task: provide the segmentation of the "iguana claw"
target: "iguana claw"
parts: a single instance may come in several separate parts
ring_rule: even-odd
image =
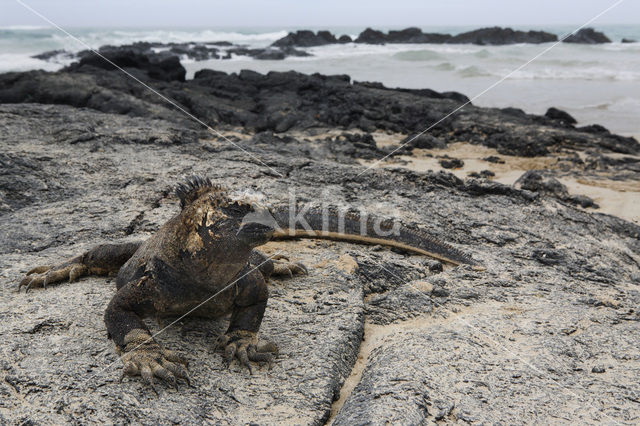
[[[172,351],[164,349],[149,337],[146,342],[138,344],[131,349],[123,353],[121,357],[124,365],[123,376],[127,375],[131,376],[140,375],[145,383],[149,385],[156,394],[158,393],[155,386],[154,377],[158,377],[176,388],[178,379],[184,380],[190,386],[190,378],[186,367],[188,363],[183,359]]]
[[[234,358],[238,359],[241,365],[247,368],[252,375],[252,369],[249,361],[258,362],[265,362],[271,367],[274,359],[278,353],[278,348],[274,343],[268,342],[258,346],[256,343],[256,333],[242,330],[227,333],[218,338],[216,349],[224,349],[224,364],[228,369]]]
[[[283,276],[294,277],[292,276],[297,275],[308,274],[308,269],[304,264],[300,262],[289,262],[288,259],[286,261],[282,261],[278,258],[274,263],[274,267],[273,276]]]
[[[21,281],[18,286],[18,291],[20,291],[24,286],[27,293],[31,288],[41,287],[45,288],[49,284],[59,282],[68,278],[69,282],[73,282],[80,277],[87,274],[88,268],[81,263],[75,263],[67,262],[54,267],[48,266],[39,266],[31,269]]]

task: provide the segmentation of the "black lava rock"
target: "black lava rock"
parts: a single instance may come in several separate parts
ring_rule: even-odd
[[[372,28],[366,28],[363,32],[359,34],[355,41],[356,43],[377,44],[385,44],[387,41],[387,36],[380,31],[371,29]]]
[[[493,28],[484,28],[459,34],[447,40],[446,43],[455,44],[500,45],[522,43],[532,43],[537,44],[558,41],[557,35],[541,31],[530,31],[526,32],[520,31],[515,31],[510,28],[491,27]]]
[[[505,162],[504,160],[499,157],[495,156],[491,156],[483,158],[483,160],[491,163],[500,164],[504,164]]]
[[[568,192],[566,186],[553,177],[546,176],[543,171],[535,170],[531,170],[526,172],[516,181],[514,185],[516,188],[550,195],[563,199],[568,196]]]
[[[469,177],[478,178],[484,178],[488,179],[495,176],[495,173],[489,170],[484,170],[480,172],[473,172],[469,173]]]
[[[597,32],[592,28],[584,28],[582,29],[563,40],[566,43],[593,44],[597,44],[610,43],[611,41],[608,37],[601,32]]]
[[[553,120],[557,120],[572,125],[577,123],[577,120],[568,113],[556,108],[552,107],[547,110],[544,116]]]
[[[416,137],[416,135],[410,135],[401,142],[402,145],[406,144],[411,147],[425,149],[442,149],[446,147],[447,143],[443,140],[426,133],[423,133]]]
[[[464,166],[464,162],[462,160],[455,158],[441,158],[439,162],[442,167],[446,169],[462,168]]]
[[[299,30],[294,33],[290,33],[286,36],[274,42],[271,46],[280,47],[308,47],[319,46],[329,44],[337,43],[338,41],[334,35],[327,31],[319,31],[316,35],[314,32],[307,30]]]
[[[108,46],[100,49],[98,55],[91,51],[85,51],[80,53],[80,62],[68,68],[76,70],[89,66],[100,68],[107,70],[115,70],[117,66],[123,68],[133,68],[145,71],[149,77],[157,80],[170,81],[185,81],[186,70],[181,64],[178,56],[167,52],[159,53],[155,53],[149,50],[139,49],[134,46],[128,47],[114,47]]]

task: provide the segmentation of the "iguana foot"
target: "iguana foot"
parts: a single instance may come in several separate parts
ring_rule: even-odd
[[[21,281],[18,286],[18,292],[23,287],[25,287],[27,293],[31,288],[41,287],[45,287],[50,284],[62,281],[68,278],[69,282],[73,282],[80,277],[88,273],[88,268],[84,264],[69,261],[55,267],[47,266],[42,266],[36,267],[27,272],[26,276]]]
[[[183,359],[172,351],[164,349],[157,343],[153,340],[149,334],[141,330],[134,330],[127,335],[125,340],[127,344],[123,351],[121,356],[124,366],[123,375],[129,375],[131,376],[140,375],[145,383],[149,384],[155,393],[158,393],[154,381],[154,377],[158,377],[171,384],[177,388],[177,379],[183,379],[190,387],[190,380],[186,366],[188,363]]]
[[[287,256],[279,255],[273,257],[274,265],[273,276],[284,276],[293,277],[293,275],[304,274],[308,274],[308,269],[303,263],[299,262],[290,262]]]
[[[278,348],[274,343],[268,342],[258,346],[257,343],[257,336],[255,332],[243,330],[236,330],[238,331],[229,332],[219,337],[216,347],[220,349],[224,349],[224,363],[228,369],[235,356],[240,362],[240,364],[248,369],[250,374],[252,374],[252,369],[249,361],[260,362],[266,362],[270,367],[278,352]]]

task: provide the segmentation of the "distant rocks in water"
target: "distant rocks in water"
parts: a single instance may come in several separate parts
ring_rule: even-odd
[[[260,60],[282,60],[289,56],[298,57],[312,56],[306,52],[286,46],[287,47],[277,48],[271,47],[254,49],[239,47],[234,48],[227,51],[228,55],[233,54],[240,56],[248,56]]]
[[[623,38],[621,41],[621,43],[637,43],[637,40],[633,39]]]
[[[484,28],[459,34],[447,40],[446,43],[455,44],[499,45],[524,43],[537,44],[557,41],[558,37],[554,34],[542,31],[529,31],[527,32],[514,30],[510,28],[490,27],[492,28]]]
[[[611,41],[604,33],[596,31],[592,28],[584,28],[571,35],[563,40],[566,43],[595,44],[611,43]]]
[[[335,36],[328,31],[319,31],[317,34],[309,30],[299,30],[294,33],[290,33],[286,36],[273,43],[272,46],[279,47],[291,47],[295,46],[300,47],[311,47],[338,43],[339,41]]]
[[[395,31],[391,31],[387,34],[380,31],[368,28],[361,33],[355,40],[356,43],[376,44],[397,43],[467,44],[490,45],[499,45],[521,43],[544,43],[557,41],[558,37],[554,34],[541,31],[532,31],[526,32],[520,31],[516,31],[510,28],[503,28],[497,27],[480,29],[463,33],[453,36],[449,34],[431,33],[425,33],[419,28],[412,27],[403,30]]]
[[[361,44],[397,44],[401,43],[416,44],[420,43],[445,44],[507,45],[524,43],[535,44],[555,42],[559,40],[558,35],[543,31],[521,31],[510,28],[494,27],[483,28],[455,35],[436,33],[426,33],[416,26],[400,30],[392,30],[387,33],[372,28],[368,28],[361,32],[353,42]],[[339,43],[347,43],[352,41],[350,37],[345,35],[338,39],[332,34],[327,31],[321,31],[317,33],[307,30],[302,30],[294,33],[290,33],[286,36],[271,45],[277,47],[308,47]],[[580,30],[563,41],[570,43],[583,43],[587,44],[606,43],[611,42],[604,34],[591,28]]]
[[[168,81],[184,79],[178,66],[180,59],[185,58],[196,61],[203,61],[215,59],[230,59],[236,56],[245,56],[260,60],[281,60],[291,57],[313,56],[304,50],[296,49],[336,44],[342,44],[354,42],[360,44],[455,44],[504,45],[520,43],[544,43],[557,41],[558,37],[554,34],[541,31],[522,31],[498,27],[484,28],[455,35],[423,32],[420,28],[411,27],[401,30],[392,30],[387,33],[370,28],[365,29],[354,41],[348,34],[337,37],[329,31],[320,31],[300,30],[290,33],[266,47],[249,47],[245,45],[238,45],[225,41],[172,43],[150,42],[137,42],[132,44],[119,46],[104,46],[100,48],[100,53],[119,66],[146,69],[152,72],[165,68],[156,74],[155,78]],[[93,52],[86,50],[76,54],[63,50],[52,50],[32,56],[33,58],[51,62],[66,62],[70,59],[78,58],[82,65],[90,65],[104,68],[114,67],[102,59],[96,58]],[[607,43],[611,41],[603,34],[587,27],[563,40],[568,43]],[[623,39],[624,43],[632,43],[636,40]]]
[[[398,31],[389,31],[387,38],[389,43],[430,43],[439,44],[447,42],[452,37],[448,34],[428,33],[424,33],[418,28],[413,27]]]
[[[383,32],[369,28],[367,28],[357,37],[355,41],[356,43],[377,44],[385,44],[387,41],[387,37]]]
[[[233,55],[250,57],[260,60],[282,60],[291,56],[296,57],[311,56],[307,52],[296,49],[289,45],[277,46],[269,46],[265,48],[251,48],[224,41],[197,43],[175,43],[137,42],[132,44],[119,46],[104,46],[99,49],[99,53],[119,66],[150,70],[157,68],[156,64],[160,64],[160,68],[175,69],[181,58],[186,58],[197,61],[202,61],[214,59],[231,59]],[[106,69],[113,68],[113,66],[90,50],[81,51],[77,54],[61,50],[55,50],[32,56],[37,59],[51,61],[60,57],[80,59],[80,65],[91,65]],[[161,80],[180,80],[180,76],[164,73],[155,77]],[[146,67],[147,63],[152,64]]]
[[[450,34],[424,33],[418,28],[413,27],[398,31],[391,31],[387,34],[380,31],[369,28],[365,30],[356,38],[355,43],[374,44],[401,43],[428,43],[441,44],[452,38]]]
[[[363,44],[387,44],[402,43],[417,44],[421,43],[442,44],[466,44],[489,45],[501,45],[521,43],[541,43],[554,42],[558,40],[557,35],[542,31],[522,31],[498,27],[484,28],[455,35],[436,33],[426,33],[416,26],[400,30],[392,30],[387,33],[374,29],[368,28],[361,32],[353,42]],[[321,31],[316,34],[311,31],[306,30],[291,33],[272,44],[274,46],[290,46],[303,47],[316,46],[337,43],[346,43],[351,41],[350,36],[342,36],[338,39],[327,31]]]
[[[52,59],[61,57],[66,58],[73,58],[73,53],[60,49],[56,49],[58,50],[53,50],[44,52],[36,55],[30,56],[33,58],[47,61],[51,61]]]
[[[567,123],[565,124],[573,125],[577,123],[577,120],[568,113],[554,107],[550,107],[545,114],[545,117],[562,122]]]
[[[131,68],[146,71],[149,77],[157,80],[170,81],[185,81],[186,70],[181,64],[178,56],[169,52],[164,52],[156,53],[150,49],[146,49],[138,45],[117,47],[113,46],[105,46],[99,49],[100,55],[88,50],[79,53],[80,61],[70,66],[69,69],[73,70],[84,67],[89,66],[100,68],[108,70],[113,70],[117,67],[124,68]]]

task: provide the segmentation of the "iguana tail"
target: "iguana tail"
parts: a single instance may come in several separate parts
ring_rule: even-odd
[[[365,216],[356,210],[343,210],[333,207],[328,208],[312,207],[292,212],[290,208],[286,206],[272,209],[271,213],[279,227],[273,235],[273,240],[280,240],[304,238],[322,239],[394,247],[405,251],[429,256],[454,265],[468,264],[479,270],[485,269],[480,263],[468,255],[455,248],[428,235],[416,227],[405,225],[390,219],[383,219],[369,215]]]

